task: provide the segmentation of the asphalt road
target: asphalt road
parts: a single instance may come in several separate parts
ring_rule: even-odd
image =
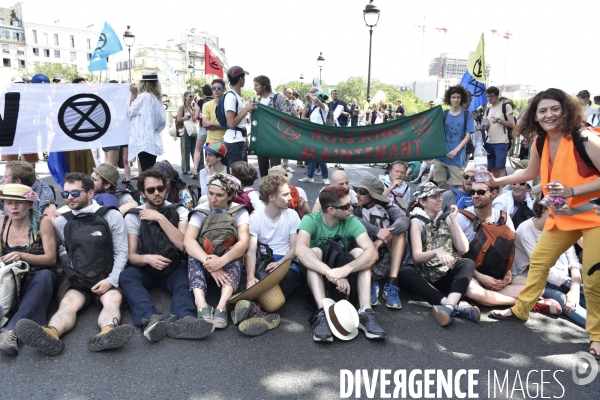
[[[66,346],[63,354],[53,358],[26,346],[21,347],[18,357],[0,356],[0,399],[92,399],[96,398],[141,399],[201,399],[310,398],[331,399],[340,397],[340,370],[365,370],[371,380],[375,370],[390,370],[386,392],[391,395],[395,387],[394,371],[400,381],[405,370],[405,398],[425,396],[425,392],[411,392],[408,388],[416,390],[425,377],[417,371],[440,370],[458,377],[458,387],[450,394],[439,392],[439,397],[458,397],[468,390],[467,375],[461,376],[459,370],[470,370],[473,377],[472,394],[480,398],[541,398],[590,399],[600,398],[600,377],[584,387],[574,384],[571,371],[579,363],[574,353],[586,350],[588,342],[586,332],[565,318],[533,314],[527,323],[491,320],[487,316],[489,308],[481,307],[482,317],[479,324],[459,319],[444,329],[435,322],[429,305],[404,290],[401,294],[403,308],[398,311],[386,309],[383,305],[375,307],[378,320],[387,333],[386,341],[369,341],[362,333],[350,342],[336,341],[330,344],[314,343],[308,319],[311,313],[302,295],[296,294],[280,309],[281,323],[279,328],[255,338],[246,337],[231,325],[199,341],[176,340],[168,338],[154,344],[147,341],[138,329],[129,343],[120,349],[98,353],[88,352],[86,340],[98,332],[96,321],[99,309],[95,304],[80,312],[75,329],[63,337]],[[380,174],[382,170],[360,166],[345,166],[351,181],[358,180],[362,174]],[[151,291],[160,312],[169,312],[169,296],[159,289]],[[180,158],[178,144],[166,138],[166,157],[177,167]],[[312,205],[322,184],[303,184]],[[37,167],[39,176],[51,183],[46,164],[41,161]],[[218,288],[209,287],[209,303],[215,305],[218,297]],[[306,169],[298,169],[292,161],[291,166],[297,170],[291,183],[296,185]],[[372,398],[385,397],[377,380]],[[124,310],[123,323],[131,323],[129,311]],[[360,395],[367,398],[366,386],[362,383]],[[435,396],[438,388],[434,382],[430,390]],[[5,170],[3,161],[0,165],[0,175]],[[359,397],[354,389],[350,398]],[[416,382],[409,380],[411,370]]]

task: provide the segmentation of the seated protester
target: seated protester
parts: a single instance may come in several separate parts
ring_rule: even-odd
[[[450,213],[442,213],[441,208],[442,203],[441,194],[445,189],[437,188],[435,184],[430,182],[419,185],[415,192],[410,214],[410,247],[411,251],[400,271],[400,285],[420,296],[433,306],[433,316],[441,326],[448,326],[456,315],[477,322],[480,318],[480,310],[476,307],[460,301],[467,291],[475,270],[475,264],[472,260],[460,257],[460,253],[468,251],[468,241],[457,222],[458,208],[452,204]]]
[[[166,174],[167,178],[166,189],[166,200],[172,203],[178,203],[183,205],[187,209],[191,211],[194,207],[190,191],[188,190],[184,181],[180,179],[178,172],[176,172],[168,160],[164,160],[156,163],[153,167]],[[143,203],[142,199],[139,200]]]
[[[134,325],[143,328],[143,335],[152,342],[160,341],[166,336],[185,339],[201,339],[213,331],[213,324],[198,318],[193,296],[189,289],[187,274],[187,264],[183,259],[184,251],[183,240],[188,221],[188,211],[180,204],[173,204],[165,200],[166,184],[166,175],[153,167],[139,174],[138,187],[141,196],[145,198],[145,204],[127,213],[124,219],[128,237],[129,265],[120,275],[121,288],[130,308]],[[171,311],[173,315],[159,313],[152,301],[147,289],[157,285],[171,293]]]
[[[336,171],[331,174],[331,183],[327,186],[341,186],[348,189],[350,198],[351,204],[357,204],[358,202],[357,198],[356,193],[350,186],[348,177],[346,173],[342,171]],[[322,210],[319,198],[318,196],[312,210],[313,212]],[[325,189],[322,187],[321,191]]]
[[[523,222],[533,217],[533,206],[534,200],[528,192],[533,186],[533,181],[528,181],[528,182],[509,185],[510,189],[506,192],[501,194],[494,199],[492,204],[493,208],[505,211],[511,218],[516,229]]]
[[[319,197],[323,210],[306,215],[299,225],[296,243],[296,255],[306,270],[307,280],[318,309],[312,319],[315,326],[313,340],[321,342],[333,342],[333,336],[323,309],[323,301],[326,297],[336,299],[342,296],[351,296],[359,302],[359,327],[369,339],[384,339],[386,335],[378,323],[370,306],[370,297],[371,267],[377,260],[377,252],[364,227],[352,213],[352,207],[348,189],[340,185],[329,185],[320,192]],[[344,239],[349,247],[352,241],[358,245],[353,250],[344,246],[344,250],[354,259],[341,267],[333,268],[326,263],[331,260],[324,259],[324,250],[327,246],[327,239],[333,239],[338,235]]]
[[[421,161],[412,161],[407,163],[408,168],[404,179],[410,181],[415,180],[420,170],[421,165]]]
[[[552,308],[558,307],[554,313],[559,309],[568,317],[581,326],[585,327],[587,315],[586,304],[582,288],[582,266],[577,257],[574,246],[571,246],[566,252],[561,255],[555,265],[550,269],[545,289],[541,296],[546,300],[537,303],[532,311],[552,313]],[[540,203],[537,198],[533,207],[534,217],[524,222],[517,228],[515,236],[515,254],[513,266],[513,280],[522,279],[524,284],[528,274],[531,255],[540,237],[550,211]]]
[[[388,199],[383,196],[384,186],[380,180],[370,174],[361,178],[359,182],[352,184],[357,194],[358,205],[354,207],[354,214],[365,227],[370,238],[378,251],[378,259],[371,267],[371,306],[379,305],[379,280],[389,277],[389,281],[384,285],[383,296],[386,301],[386,307],[394,309],[402,308],[399,296],[398,275],[406,246],[406,233],[409,228],[410,221],[403,211],[397,207],[388,205]]]
[[[94,198],[100,205],[109,206],[115,206],[112,201],[108,202],[106,200],[100,201],[101,196],[106,194],[114,196],[118,202],[116,206],[123,216],[129,210],[138,206],[138,204],[128,192],[124,191],[117,191],[117,186],[119,177],[119,173],[116,167],[110,164],[103,163],[94,168],[91,177],[94,182],[94,190],[95,194]]]
[[[15,357],[18,353],[18,338],[14,328],[17,322],[24,318],[35,321],[38,325],[45,325],[47,321],[47,313],[53,297],[58,281],[58,276],[56,272],[56,239],[52,222],[50,218],[41,216],[39,212],[33,208],[33,202],[39,201],[39,197],[30,187],[19,184],[6,184],[0,192],[0,197],[4,202],[6,214],[3,218],[1,233],[2,253],[0,260],[7,265],[17,261],[23,261],[29,263],[30,269],[20,282],[21,288],[19,301],[15,310],[5,310],[10,318],[7,324],[0,331],[0,350]],[[0,315],[0,327],[6,323],[6,319]]]
[[[17,337],[27,345],[38,348],[46,354],[52,356],[60,355],[64,349],[64,344],[59,338],[75,326],[77,312],[95,300],[102,308],[98,321],[101,332],[88,340],[88,350],[96,351],[120,347],[129,341],[134,332],[133,325],[119,325],[121,318],[120,309],[123,297],[118,287],[120,274],[127,260],[127,242],[125,236],[123,218],[118,210],[102,208],[92,198],[94,194],[94,183],[90,176],[80,173],[66,173],[65,178],[64,190],[61,194],[71,211],[62,215],[55,220],[55,229],[67,251],[69,259],[68,266],[62,266],[65,277],[58,289],[59,308],[46,327],[30,319],[21,319],[16,326]],[[98,279],[87,278],[91,276]]]
[[[300,219],[305,215],[311,212],[309,205],[308,200],[306,193],[303,188],[295,186],[289,184],[289,182],[294,175],[290,172],[286,171],[282,166],[276,166],[268,169],[268,175],[272,175],[283,176],[286,180],[290,193],[291,199],[288,205],[289,208],[294,210],[298,215]]]
[[[382,181],[386,188],[382,195],[388,199],[390,206],[395,204],[399,207],[405,210],[407,209],[408,205],[412,200],[411,195],[411,190],[408,184],[404,180],[408,168],[408,164],[403,161],[395,161],[389,166],[389,175],[379,175],[379,179]]]
[[[435,159],[428,160],[422,160],[417,176],[411,183],[422,183],[431,182],[433,179],[435,169],[434,166]],[[413,170],[412,174],[414,175],[415,173]]]
[[[243,189],[234,200],[239,204],[246,206],[249,213],[256,211],[261,210],[265,207],[265,203],[260,200],[260,196],[258,192],[251,187],[259,176],[253,166],[244,161],[237,161],[230,165],[230,174],[237,178],[241,183]]]
[[[201,147],[206,151],[205,164],[205,168],[200,171],[200,186],[203,197],[208,194],[208,178],[218,173],[227,174],[227,167],[222,163],[225,159],[227,152],[225,145],[221,142],[213,142]]]
[[[286,177],[279,175],[272,175],[271,172],[261,180],[259,187],[260,198],[267,204],[262,210],[257,210],[250,216],[249,223],[250,242],[246,255],[246,269],[247,279],[246,288],[249,288],[259,282],[259,275],[269,272],[286,262],[295,258],[295,245],[297,234],[297,229],[300,222],[298,214],[293,210],[289,208],[291,197]],[[292,262],[286,276],[278,283],[285,298],[289,297],[295,288],[301,284],[298,263]],[[265,267],[264,271],[256,271],[257,250],[259,243],[268,246],[273,252],[274,261]],[[243,303],[239,301],[236,306],[236,321],[237,325],[244,320],[237,315],[242,315],[247,318],[263,311],[258,303],[250,302]],[[261,326],[260,333],[264,332],[278,325],[270,323],[269,315],[262,315],[257,320],[255,325]],[[251,324],[240,324],[240,330],[246,334],[250,334]],[[262,245],[259,250],[265,255],[266,250]],[[283,166],[277,166],[270,169],[278,167],[283,170]],[[253,309],[252,313],[247,312],[248,309]]]
[[[56,206],[56,200],[53,188],[41,180],[36,178],[35,170],[29,162],[23,161],[10,161],[6,163],[5,171],[1,181],[5,184],[13,183],[28,186],[37,194],[39,199],[33,202],[33,209],[37,211],[42,215],[48,215],[53,222],[55,218]],[[2,202],[0,202],[0,213],[3,211]]]
[[[215,328],[223,329],[228,325],[228,319],[226,309],[228,300],[236,291],[239,284],[242,267],[249,240],[248,229],[249,215],[246,209],[242,206],[233,202],[241,188],[239,180],[231,175],[221,174],[215,174],[209,180],[208,202],[200,204],[190,215],[188,226],[185,233],[184,246],[189,257],[188,272],[189,286],[193,292],[198,313],[198,317],[214,323]],[[207,287],[206,272],[210,273],[221,290],[220,299],[213,316],[213,308],[208,305],[205,298]],[[225,229],[211,229],[212,223],[222,225],[236,226],[237,236],[222,237],[229,232]],[[212,238],[220,236],[223,240],[223,244],[214,243]]]
[[[463,182],[461,187],[457,188],[453,188],[444,192],[442,195],[442,210],[444,213],[450,211],[450,205],[456,205],[459,210],[463,210],[473,205],[472,198],[470,192],[472,188],[472,185],[475,180],[475,169],[473,164],[468,164],[465,168],[464,172],[462,176]]]

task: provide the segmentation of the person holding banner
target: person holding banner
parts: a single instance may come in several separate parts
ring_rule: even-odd
[[[130,88],[131,93],[129,113],[131,120],[131,124],[129,140],[129,161],[133,162],[134,158],[137,156],[140,162],[141,172],[154,166],[157,156],[162,155],[164,151],[160,132],[164,129],[166,122],[164,107],[162,101],[162,92],[156,71],[144,71],[140,80],[139,96],[138,89],[133,83]]]
[[[318,124],[325,125],[325,119],[328,113],[329,109],[325,103],[329,97],[315,87],[314,87],[309,90],[306,96],[306,105],[303,114],[303,119],[308,119],[310,122]],[[316,163],[311,161],[308,165],[307,176],[299,180],[301,182],[305,182],[314,183],[314,178]],[[331,182],[328,178],[328,173],[327,164],[323,163],[319,163],[324,184],[328,186]]]

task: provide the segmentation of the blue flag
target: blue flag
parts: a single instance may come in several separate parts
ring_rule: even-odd
[[[487,104],[487,100],[485,90],[486,88],[484,83],[478,81],[471,76],[467,70],[464,75],[460,83],[462,85],[467,89],[471,95],[472,99],[469,109],[471,112],[475,110],[479,107],[483,105]]]
[[[117,35],[109,24],[106,21],[104,27],[99,37],[97,46],[90,60],[89,72],[90,71],[108,70],[107,57],[123,50],[119,37]]]

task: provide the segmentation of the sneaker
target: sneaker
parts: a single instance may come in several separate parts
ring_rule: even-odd
[[[560,315],[562,312],[562,308],[556,300],[552,299],[542,299],[537,302],[533,309],[534,312],[543,313],[554,315]]]
[[[331,183],[330,179],[323,179],[323,184],[326,185],[330,185]]]
[[[0,350],[9,355],[14,356],[18,355],[18,350],[17,335],[13,329],[8,329],[0,333]]]
[[[167,335],[166,331],[167,325],[175,321],[177,317],[170,315],[166,316],[162,314],[154,314],[148,319],[142,319],[143,335],[151,342],[157,342],[163,339]]]
[[[305,162],[299,161],[297,161],[297,167],[304,168],[307,166],[303,163]]]
[[[437,305],[433,307],[433,315],[436,320],[440,326],[447,326],[452,322],[453,316],[452,314],[453,310],[443,305]]]
[[[316,174],[314,175],[321,176],[321,174],[322,174],[320,170],[318,170],[314,173]]]
[[[250,318],[246,319],[241,322],[239,326],[239,330],[243,333],[248,336],[257,336],[269,330],[276,328],[280,323],[280,318],[279,314],[273,313],[260,312]]]
[[[377,281],[373,281],[372,283],[371,281],[371,298],[370,303],[371,301],[371,306],[375,306],[379,304],[380,304],[378,300],[379,292],[379,285]]]
[[[333,334],[329,326],[323,309],[321,308],[317,314],[310,318],[312,323],[315,327],[314,329],[313,340],[317,342],[333,342]]]
[[[460,302],[454,312],[457,316],[468,319],[475,322],[480,322],[480,311],[478,307],[470,305],[466,302]]]
[[[338,170],[344,170],[344,168],[341,164],[337,164],[335,165]]]
[[[120,325],[111,324],[103,328],[100,333],[88,340],[88,351],[97,352],[109,349],[118,348],[127,343],[133,335],[135,330],[133,326],[128,324]]]
[[[217,308],[214,314],[213,320],[214,322],[214,327],[219,329],[223,329],[227,327],[228,323],[228,317],[226,311],[221,310]]]
[[[308,183],[314,183],[314,178],[309,178],[308,176],[300,179],[299,178],[299,182]]]
[[[396,285],[385,284],[384,286],[383,297],[386,301],[386,307],[394,309],[401,309],[402,307],[399,295],[400,288]]]
[[[295,173],[295,170],[294,170],[290,167],[289,166],[285,168],[285,170],[286,172]]]
[[[35,322],[27,319],[20,319],[16,325],[16,333],[18,338],[24,343],[29,346],[40,349],[41,351],[50,356],[56,356],[62,353],[64,349],[64,343],[59,339],[55,328],[42,327]]]
[[[256,302],[246,300],[242,300],[236,303],[235,310],[231,314],[234,325],[237,325],[243,321],[259,313],[264,312],[259,306]]]
[[[365,334],[368,339],[385,339],[386,334],[380,326],[377,321],[374,314],[373,309],[369,308],[364,311],[359,313],[359,327]]]
[[[167,325],[167,336],[177,339],[201,339],[207,336],[214,331],[214,325],[201,318],[197,318],[193,316],[186,316],[178,320]]]

